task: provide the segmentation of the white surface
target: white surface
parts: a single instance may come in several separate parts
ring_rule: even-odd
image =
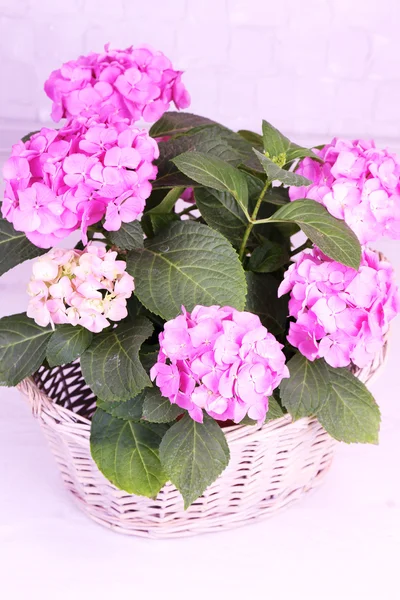
[[[399,34],[400,3],[395,0],[227,0],[0,0],[0,135],[2,147],[7,147],[13,137],[8,131],[18,129],[25,123],[25,132],[49,119],[50,101],[43,92],[44,79],[63,62],[90,51],[100,52],[108,40],[114,48],[148,43],[167,54],[176,68],[185,70],[184,81],[192,96],[192,110],[236,128],[258,128],[263,117],[286,132],[318,143],[336,135],[379,138],[394,147],[399,145],[400,125],[398,110],[400,97]]]
[[[281,514],[263,522],[232,531],[178,540],[154,541],[122,536],[91,522],[75,505],[64,489],[54,461],[39,428],[22,396],[14,389],[0,388],[0,597],[6,600],[61,600],[143,598],[154,600],[161,594],[169,600],[216,598],[240,599],[309,600],[397,600],[400,596],[398,580],[398,563],[400,552],[400,416],[398,375],[400,354],[400,319],[394,324],[389,360],[380,378],[372,387],[382,411],[381,441],[379,446],[339,445],[332,468],[321,488]],[[24,291],[30,270],[26,263],[0,279],[1,314],[23,311],[27,300]],[[400,276],[399,245],[392,243],[383,249],[395,263]]]

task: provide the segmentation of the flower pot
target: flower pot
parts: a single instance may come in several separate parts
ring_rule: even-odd
[[[34,416],[38,417],[54,454],[66,486],[83,510],[95,521],[121,533],[154,538],[179,537],[231,528],[262,519],[284,508],[321,483],[331,464],[335,442],[324,430],[315,418],[303,418],[293,423],[289,415],[260,427],[238,425],[224,429],[230,447],[231,457],[229,466],[198,500],[185,511],[180,493],[171,483],[166,484],[154,500],[129,494],[117,489],[100,472],[90,454],[90,419],[95,409],[95,398],[82,377],[79,362],[47,370],[44,366],[31,378],[26,379],[18,386],[31,402]],[[383,363],[386,353],[386,344],[370,366],[355,373],[363,382],[368,381]]]

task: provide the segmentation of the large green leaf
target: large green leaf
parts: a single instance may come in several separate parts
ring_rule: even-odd
[[[270,273],[275,271],[281,267],[289,261],[289,255],[285,248],[280,244],[267,240],[260,246],[256,247],[251,256],[248,263],[248,270],[255,272],[266,273]]]
[[[0,385],[11,386],[15,386],[26,377],[32,375],[41,365],[45,358],[47,345],[52,334],[52,329],[49,327],[44,328],[39,326],[24,313],[0,318]]]
[[[51,337],[47,346],[46,357],[50,367],[71,363],[76,359],[81,356],[91,343],[93,338],[92,332],[83,327],[64,324],[66,325],[59,325]]]
[[[111,415],[120,419],[135,421],[141,420],[143,412],[143,404],[146,392],[150,388],[146,388],[136,396],[125,401],[105,401],[97,398],[97,407]]]
[[[179,415],[183,414],[184,410],[169,401],[169,399],[162,397],[160,391],[156,386],[150,388],[146,388],[136,396],[126,401],[106,401],[97,399],[97,407],[115,417],[126,420],[137,421],[143,420],[153,423],[169,423],[176,420]]]
[[[255,149],[253,149],[266,174],[271,181],[278,181],[285,185],[296,186],[306,186],[311,184],[312,182],[306,178],[294,172],[288,171],[282,168],[277,164],[266,156]]]
[[[144,249],[133,250],[128,254],[127,269],[135,278],[135,293],[143,305],[152,312],[168,320],[174,318],[180,311],[183,304],[189,312],[196,304],[209,305],[217,304],[233,306],[239,310],[243,310],[246,294],[245,275],[237,255],[230,244],[222,235],[205,225],[193,222],[176,222],[156,237],[145,241]]]
[[[157,162],[158,172],[156,181],[153,182],[153,189],[178,186],[193,186],[197,185],[196,180],[182,173],[174,163],[173,159],[181,154],[197,152],[201,153],[221,159],[225,163],[237,166],[242,160],[241,153],[232,146],[232,140],[227,139],[227,135],[222,127],[217,125],[199,129],[195,129],[184,135],[181,135],[168,141],[159,143],[160,156]],[[243,139],[242,142],[246,143]]]
[[[120,230],[107,232],[108,239],[119,248],[123,250],[129,250],[140,247],[143,247],[143,231],[139,221],[135,221],[128,223],[122,223]]]
[[[333,368],[327,365],[330,393],[324,404],[317,409],[316,415],[321,424],[331,436],[340,441],[366,443],[378,443],[380,419],[380,411],[373,397],[364,384],[355,377],[351,372],[344,368]]]
[[[285,330],[285,326],[288,313],[288,302],[287,297],[278,298],[277,294],[279,283],[272,275],[260,273],[246,272],[246,277],[248,290],[246,304],[246,310],[259,316],[264,326],[272,333],[277,336],[282,335]]]
[[[160,203],[156,206],[150,209],[146,214],[164,215],[172,212],[177,201],[181,196],[185,189],[183,186],[179,186],[173,188],[168,192]]]
[[[151,212],[144,214],[142,218],[142,225],[147,237],[152,237],[160,233],[164,229],[168,227],[172,222],[180,220],[178,216],[175,212],[167,213],[162,213],[158,214]]]
[[[48,251],[45,249],[39,248],[31,243],[23,232],[17,232],[9,222],[4,219],[0,218],[0,276],[17,265],[29,259],[31,259],[41,255]]]
[[[290,374],[290,378],[282,380],[280,387],[280,394],[282,402],[294,419],[297,419],[302,417],[314,415],[318,410],[326,401],[330,393],[328,366],[324,360],[319,360],[312,362],[308,360],[301,354],[297,353],[287,364]]]
[[[155,423],[169,423],[176,420],[176,418],[184,412],[182,408],[175,404],[172,404],[169,399],[162,397],[158,388],[155,387],[150,389],[146,390],[143,407],[143,419]]]
[[[295,222],[315,245],[319,247],[322,252],[332,259],[343,264],[358,270],[361,258],[361,248],[357,237],[345,222],[334,217],[320,204],[314,200],[305,199],[294,201],[282,207],[269,218],[267,222]]]
[[[231,242],[235,248],[239,248],[245,232],[247,224],[247,219],[239,205],[229,192],[224,192],[208,188],[195,188],[195,194],[196,204],[202,216],[209,226],[218,231]]]
[[[248,200],[248,190],[246,178],[242,172],[218,158],[198,152],[187,152],[173,159],[174,164],[187,176],[204,186],[221,191],[230,193],[239,204],[244,212],[247,212]]]
[[[151,369],[157,361],[159,352],[159,347],[152,347],[143,345],[140,353],[140,358],[143,366],[148,374]],[[161,320],[160,326],[163,327],[163,321]]]
[[[263,137],[259,134],[249,130],[240,130],[239,129],[238,134],[242,137],[248,142],[254,146],[258,146],[263,147]]]
[[[185,133],[191,129],[202,126],[215,124],[215,122],[207,118],[186,112],[179,112],[171,111],[165,113],[157,122],[152,125],[149,132],[152,137],[156,137],[175,136],[175,135]]]
[[[279,187],[270,187],[264,197],[262,201],[273,205],[282,206],[290,202],[290,199],[288,193],[288,189],[281,186]]]
[[[141,422],[139,423],[116,418],[101,409],[97,409],[92,419],[91,434],[91,453],[99,469],[116,487],[132,494],[155,497],[166,482],[166,478],[159,457],[159,444],[166,430],[167,426]]]
[[[230,455],[226,438],[216,421],[205,415],[203,424],[197,423],[186,415],[171,427],[164,436],[160,446],[160,458],[167,476],[183,496],[185,509],[199,497],[217,478],[228,465]]]
[[[143,342],[151,336],[153,328],[150,322],[145,317],[138,317],[134,323],[122,323],[114,329],[95,336],[93,342],[81,357],[81,367],[85,381],[99,399],[110,401],[121,400],[128,400],[140,393],[143,388],[151,385],[149,378],[139,360],[139,351]]]

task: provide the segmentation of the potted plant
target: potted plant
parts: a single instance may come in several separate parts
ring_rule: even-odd
[[[363,382],[382,364],[389,324],[399,310],[399,297],[391,265],[366,245],[383,235],[400,237],[399,164],[395,156],[369,142],[337,140],[313,150],[296,145],[265,120],[260,134],[245,130],[237,132],[202,116],[168,111],[172,101],[177,109],[189,106],[189,94],[167,57],[146,47],[115,51],[106,46],[104,54],[91,54],[69,62],[51,74],[44,87],[53,102],[52,118],[64,124],[32,133],[15,145],[4,167],[5,192],[0,229],[2,273],[28,259],[35,258],[28,288],[30,299],[27,313],[0,319],[0,384],[19,387],[28,395],[50,439],[66,483],[89,514],[98,521],[129,533],[166,536],[229,526],[275,511],[318,483],[331,461],[333,440],[378,443],[379,409]],[[294,244],[293,235],[302,230],[305,243]],[[140,120],[153,123],[149,131],[137,125]]]

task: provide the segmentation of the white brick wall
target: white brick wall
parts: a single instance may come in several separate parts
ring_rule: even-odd
[[[6,149],[19,133],[48,121],[50,104],[42,89],[44,78],[61,63],[91,49],[99,51],[107,40],[115,47],[146,42],[164,51],[172,60],[175,66],[186,70],[185,82],[192,95],[192,110],[217,119],[233,127],[259,128],[260,120],[264,117],[298,139],[306,141],[323,141],[335,134],[347,136],[372,136],[393,147],[400,147],[400,37],[398,31],[400,3],[396,0],[0,0],[0,149]]]

